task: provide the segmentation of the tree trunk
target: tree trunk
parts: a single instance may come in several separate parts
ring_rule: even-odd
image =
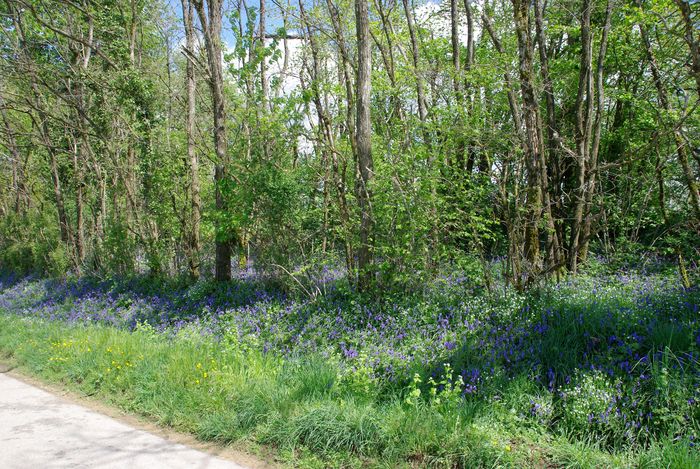
[[[200,277],[200,257],[201,253],[200,238],[201,204],[199,181],[199,160],[196,150],[194,136],[196,129],[196,84],[193,58],[188,56],[186,67],[187,109],[186,122],[187,148],[190,176],[191,208],[191,217],[189,232],[186,236],[188,240],[188,263],[190,275],[196,279]],[[187,54],[195,54],[195,34],[193,24],[194,20],[192,3],[188,0],[182,0],[183,20],[185,30]]]
[[[471,0],[464,0],[464,6],[467,18],[467,51],[466,64],[465,66],[467,71],[471,71],[474,61],[474,21],[472,8],[471,4]]]
[[[592,141],[587,169],[588,177],[586,188],[584,210],[586,214],[583,223],[583,238],[581,242],[580,254],[580,258],[582,262],[586,261],[588,253],[589,243],[591,237],[593,200],[595,193],[598,157],[600,148],[602,125],[604,110],[604,65],[607,49],[614,0],[608,0],[606,10],[606,15],[599,48],[597,61],[595,81],[595,92],[597,101],[593,129]]]
[[[4,99],[0,93],[0,115],[2,118],[5,129],[7,146],[10,153],[12,173],[12,189],[15,193],[14,212],[18,215],[24,211],[28,206],[29,200],[29,196],[26,190],[25,183],[24,167],[20,153],[15,139],[14,132],[6,111]]]
[[[451,44],[453,73],[453,88],[457,99],[458,105],[462,105],[461,86],[460,81],[461,65],[459,35],[459,21],[458,0],[450,0],[450,13],[451,35]]]
[[[213,136],[216,156],[215,171],[215,201],[217,210],[223,212],[227,208],[222,188],[226,178],[226,168],[228,160],[227,152],[226,123],[221,40],[222,14],[222,0],[206,0],[206,9],[203,0],[192,0],[197,11],[204,34],[209,70],[209,82],[213,105],[214,125]],[[231,279],[231,244],[228,228],[217,226],[216,233],[215,262],[215,280],[220,281],[226,281]]]
[[[573,216],[569,249],[569,269],[572,273],[576,274],[582,236],[582,224],[585,205],[587,176],[586,171],[590,152],[591,119],[593,95],[592,64],[591,9],[591,0],[583,0],[581,12],[581,52],[579,72],[579,84],[575,108],[576,120],[575,130],[577,171],[576,200]]]
[[[662,158],[658,146],[658,141],[655,149],[656,153],[657,159],[655,167],[655,172],[657,180],[658,190],[658,199],[659,207],[662,217],[665,226],[668,226],[669,222],[668,214],[666,209],[665,192],[665,185],[664,174],[663,174],[665,163]]]
[[[549,154],[549,164],[543,148],[539,153],[539,174],[543,197],[544,213],[546,220],[547,259],[548,271],[554,270],[558,275],[562,262],[561,247],[554,218],[551,199],[548,167],[555,162],[557,155],[555,141],[556,127],[555,108],[552,82],[549,73],[549,62],[546,47],[546,37],[544,33],[543,9],[540,4],[539,0],[534,0],[534,7],[536,35],[540,60],[540,68],[543,79],[546,104],[548,148]],[[537,125],[540,129],[539,138],[542,145],[544,144],[544,136],[541,131],[541,123]]]
[[[540,185],[539,166],[540,159],[539,155],[542,150],[540,138],[541,132],[539,128],[539,107],[534,87],[533,56],[534,49],[530,35],[529,1],[521,0],[513,0],[515,25],[518,45],[519,69],[525,129],[525,163],[527,171],[527,211],[525,225],[524,256],[527,263],[525,272],[527,276],[526,282],[532,282],[541,270],[541,262],[539,246],[539,229],[542,207],[542,189]]]
[[[76,51],[75,67],[82,72],[76,77],[74,87],[70,85],[66,88],[72,93],[75,88],[74,100],[76,109],[79,135],[74,142],[73,162],[74,166],[76,217],[75,238],[77,266],[78,274],[85,259],[84,195],[86,183],[84,175],[84,168],[88,163],[90,151],[89,133],[87,88],[83,80],[87,74],[92,52],[92,44],[94,28],[92,20],[88,18],[88,25],[87,42],[83,45],[75,45],[71,47]],[[84,35],[81,29],[76,35]]]
[[[367,0],[355,0],[355,8],[358,62],[356,84],[356,155],[359,179],[356,185],[357,197],[361,215],[360,226],[360,245],[358,249],[358,288],[363,291],[370,287],[372,276],[371,267],[373,251],[373,226],[371,202],[371,180],[373,176],[373,164],[371,142],[370,98],[371,90],[371,49]]]
[[[454,114],[455,117],[453,137],[455,141],[455,163],[457,174],[461,178],[466,168],[467,172],[471,172],[474,160],[470,157],[467,167],[464,159],[466,148],[463,125],[464,125],[463,115],[464,98],[461,85],[461,64],[459,34],[459,19],[458,0],[450,0],[451,51],[452,55],[452,71],[453,75],[452,79],[453,91],[456,103]]]
[[[402,0],[406,17],[409,34],[411,42],[412,62],[416,81],[417,101],[420,122],[425,126],[427,118],[427,107],[425,95],[425,89],[420,68],[419,48],[415,24],[412,7],[409,3],[409,0]],[[424,132],[424,137],[427,135]]]
[[[265,46],[266,20],[266,4],[265,0],[259,0],[259,15],[258,50],[262,55],[260,58],[260,76],[262,92],[262,107],[266,113],[269,109],[269,83],[267,75],[267,60],[264,54]]]
[[[391,23],[391,13],[393,6],[392,4],[387,12],[382,5],[382,0],[375,0],[375,4],[382,24],[382,30],[386,42],[386,46],[377,38],[375,42],[379,48],[384,61],[387,74],[391,84],[391,99],[393,111],[388,122],[396,120],[403,120],[404,114],[397,84],[395,70],[394,47],[392,36],[393,29]],[[391,131],[387,134],[391,139]]]
[[[73,141],[73,166],[75,189],[75,233],[76,269],[80,272],[81,266],[85,256],[84,229],[84,216],[83,197],[84,185],[82,168],[84,163],[83,154],[83,149],[84,141]]]

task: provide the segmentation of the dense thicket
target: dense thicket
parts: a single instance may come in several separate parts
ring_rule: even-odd
[[[0,263],[12,269],[115,274],[145,271],[155,274],[213,274],[220,280],[230,278],[232,265],[249,263],[281,270],[324,262],[343,264],[362,288],[420,277],[448,264],[481,274],[488,284],[490,259],[505,255],[505,277],[520,289],[543,279],[576,272],[592,250],[609,253],[645,247],[673,257],[697,255],[700,214],[700,113],[700,4],[683,0],[494,0],[414,4],[407,0],[258,1],[186,0],[2,0],[0,13]]]

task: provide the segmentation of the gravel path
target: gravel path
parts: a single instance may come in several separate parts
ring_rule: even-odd
[[[148,468],[245,469],[244,467],[211,454],[171,441],[76,404],[7,375],[0,373],[0,468],[7,469],[62,468]]]

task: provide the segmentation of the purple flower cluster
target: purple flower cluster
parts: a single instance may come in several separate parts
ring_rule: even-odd
[[[684,376],[677,384],[684,408],[670,411],[693,420],[698,412],[700,373],[700,291],[679,288],[673,279],[661,276],[625,274],[603,277],[583,277],[563,283],[532,297],[504,290],[499,298],[474,293],[460,276],[446,276],[437,280],[419,295],[409,295],[401,301],[379,301],[370,305],[329,286],[320,297],[305,300],[293,299],[252,272],[241,272],[234,281],[224,286],[201,283],[193,285],[159,284],[140,278],[122,281],[20,279],[8,276],[0,278],[0,312],[74,323],[96,323],[131,329],[144,322],[161,332],[175,334],[186,327],[211,336],[215,340],[228,339],[270,353],[291,357],[314,355],[336,358],[342,367],[370,369],[379,386],[404,387],[416,372],[436,378],[443,375],[445,362],[462,378],[464,398],[487,398],[496,394],[503,383],[523,375],[540,383],[542,391],[557,398],[547,415],[566,414],[572,394],[586,373],[597,373],[616,385],[601,409],[586,413],[587,426],[607,428],[616,421],[629,436],[627,441],[638,441],[640,432],[654,433],[657,419],[653,410],[660,405],[658,380],[649,379],[663,367],[670,376]],[[339,274],[334,271],[322,271],[317,284],[330,286]],[[543,411],[537,402],[523,412],[541,420]]]

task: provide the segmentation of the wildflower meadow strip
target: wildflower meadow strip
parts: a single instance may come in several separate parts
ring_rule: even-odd
[[[398,396],[407,405],[422,402],[503,406],[508,400],[509,410],[521,424],[586,439],[595,438],[606,448],[619,449],[648,445],[666,437],[694,446],[700,419],[700,338],[699,291],[682,288],[672,276],[631,273],[580,278],[541,290],[537,295],[522,295],[509,290],[476,293],[458,277],[448,275],[434,282],[424,293],[369,304],[332,286],[335,278],[326,279],[326,295],[314,298],[292,297],[250,274],[222,288],[208,284],[155,286],[140,278],[126,281],[56,280],[4,277],[0,286],[0,310],[5,314],[71,324],[97,324],[127,330],[146,330],[172,340],[194,335],[236,349],[269,355],[290,363],[306,357],[318,357],[336,368],[333,381],[359,398],[380,400]],[[133,362],[116,359],[105,368],[116,373]],[[192,381],[196,386],[208,378],[210,372],[200,368]],[[60,344],[53,361],[61,361]]]

